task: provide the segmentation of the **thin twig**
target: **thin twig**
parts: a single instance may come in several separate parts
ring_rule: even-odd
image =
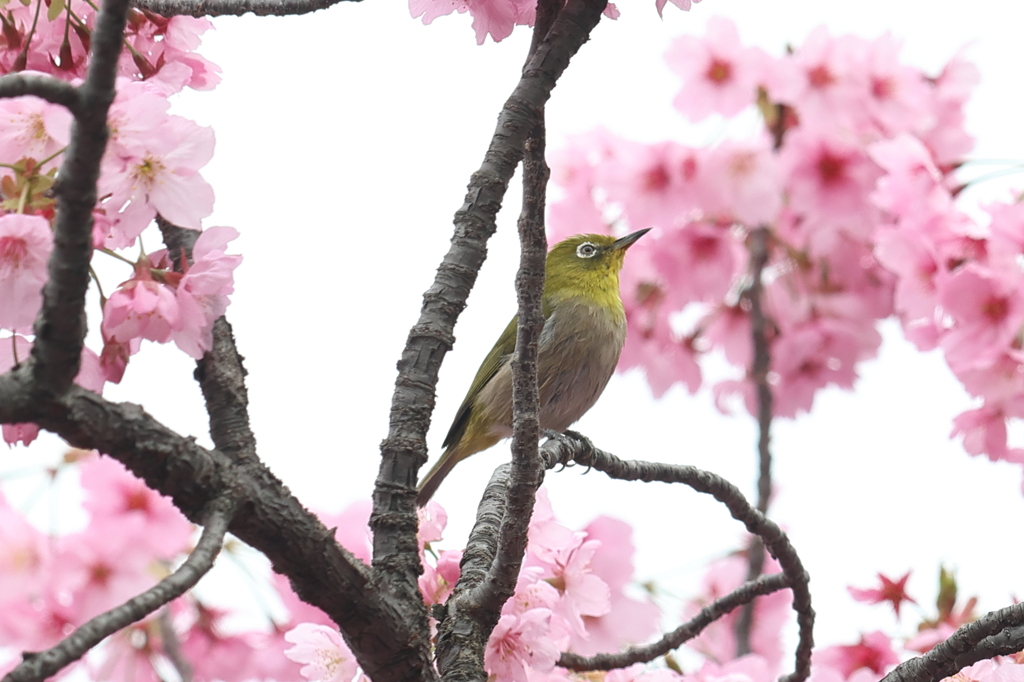
[[[729,594],[717,599],[705,607],[693,618],[656,642],[644,646],[632,647],[621,653],[607,653],[586,657],[564,652],[558,662],[558,666],[578,671],[597,670],[609,670],[627,667],[636,663],[646,663],[661,657],[697,636],[712,623],[740,606],[751,602],[755,598],[788,588],[790,583],[786,574],[774,574],[761,577],[754,581],[745,583]]]
[[[301,15],[328,8],[342,2],[360,1],[358,0],[133,0],[133,6],[167,17],[180,16],[205,17],[226,16],[240,16],[249,13],[259,16],[290,16]]]
[[[544,226],[545,196],[549,172],[544,156],[544,124],[541,120],[527,140],[523,165],[524,187],[523,210],[518,223],[522,254],[516,285],[519,306],[516,351],[512,361],[513,381],[513,423],[512,464],[507,495],[508,503],[501,526],[497,555],[484,582],[470,596],[479,606],[484,622],[496,622],[505,601],[513,594],[527,545],[527,533],[537,490],[543,481],[544,471],[538,452],[540,436],[540,400],[537,373],[540,335],[544,324],[542,308],[546,253],[546,242]]]
[[[767,226],[759,226],[751,232],[749,239],[751,282],[744,295],[749,304],[753,357],[750,377],[755,386],[758,409],[758,510],[766,514],[769,507],[772,490],[772,457],[770,448],[771,428],[774,410],[774,399],[769,381],[770,357],[768,338],[769,322],[763,308],[764,276],[769,257],[768,244],[769,235]],[[754,623],[754,601],[745,605],[735,625],[736,657],[751,653],[751,634]],[[784,142],[788,115],[784,105],[779,104],[774,106],[774,117],[768,122],[773,142],[773,150],[777,152]],[[765,555],[764,545],[759,538],[753,537],[748,548],[748,581],[756,579],[763,571]]]
[[[633,460],[622,460],[593,446],[588,439],[574,432],[567,432],[563,436],[546,441],[541,448],[541,454],[548,466],[575,462],[601,471],[615,479],[647,482],[682,483],[700,492],[710,495],[725,505],[733,517],[744,524],[748,532],[759,537],[773,557],[778,561],[793,593],[793,608],[797,615],[799,638],[795,656],[794,672],[782,678],[784,682],[802,682],[810,675],[810,656],[813,645],[813,630],[814,616],[809,589],[809,577],[796,551],[783,531],[772,521],[748,502],[738,488],[722,477],[695,467]]]
[[[80,102],[78,90],[70,84],[50,76],[33,74],[13,73],[0,77],[0,98],[18,97],[28,95],[36,96],[49,102],[63,106],[73,113],[77,112]]]
[[[178,569],[147,591],[119,606],[88,621],[55,646],[43,652],[23,654],[25,660],[3,678],[3,682],[40,682],[77,660],[108,636],[156,611],[194,586],[212,567],[215,559],[221,548],[224,536],[235,511],[235,502],[226,496],[213,503],[206,517],[205,528],[195,549]]]
[[[769,324],[763,309],[762,298],[764,283],[764,271],[768,261],[767,228],[759,227],[752,231],[749,240],[751,259],[751,282],[745,296],[750,304],[750,316],[753,350],[751,377],[756,389],[758,410],[758,453],[759,465],[757,510],[767,514],[772,490],[770,437],[773,414],[773,395],[768,379],[770,359],[767,331]],[[737,647],[736,656],[740,657],[751,652],[750,640],[754,616],[754,601],[744,606],[735,625]],[[765,553],[763,544],[759,538],[753,537],[748,548],[748,581],[756,579],[763,571]]]
[[[192,665],[185,657],[181,649],[179,638],[174,628],[169,607],[164,606],[157,619],[163,652],[170,661],[178,673],[181,682],[192,682],[194,675],[194,670]]]

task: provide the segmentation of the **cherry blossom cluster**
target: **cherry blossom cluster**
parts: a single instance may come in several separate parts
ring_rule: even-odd
[[[567,671],[554,667],[562,651],[571,651],[585,655],[614,650],[648,639],[658,628],[661,610],[648,599],[627,594],[633,578],[632,530],[625,522],[600,516],[580,531],[574,531],[557,521],[545,492],[541,489],[530,525],[528,548],[514,596],[505,605],[487,646],[484,663],[488,672],[502,682],[534,682],[547,678],[566,679]],[[306,679],[328,682],[347,682],[361,675],[351,653],[330,621],[322,616],[291,631],[285,636],[296,645],[285,654],[304,665],[302,672]],[[448,517],[435,501],[421,511],[419,536],[424,570],[419,583],[426,604],[441,604],[449,597],[460,574],[461,550],[435,550]],[[347,543],[345,538],[338,539],[359,557],[369,561],[369,547],[365,535]]]
[[[188,17],[165,18],[142,10],[130,9],[116,96],[107,118],[111,136],[102,163],[93,228],[93,248],[130,263],[132,275],[103,300],[103,349],[84,349],[79,384],[99,393],[106,381],[120,382],[128,359],[145,339],[174,343],[196,359],[210,348],[212,323],[225,309],[240,256],[226,255],[226,244],[238,234],[228,228],[211,228],[196,244],[195,262],[182,273],[172,266],[181,254],[122,255],[116,251],[132,247],[157,214],[179,227],[199,230],[213,207],[213,190],[199,173],[213,154],[213,131],[169,112],[169,97],[185,88],[210,89],[219,82],[218,68],[195,52],[202,33],[213,25],[207,20]],[[62,107],[30,96],[0,100],[0,373],[26,358],[32,342],[28,335],[41,304],[41,289],[47,277],[46,262],[52,248],[55,205],[52,193],[70,136],[72,115]],[[10,3],[1,16],[0,73],[33,72],[75,83],[84,76],[87,52],[96,15],[95,5],[87,0],[36,1]],[[34,425],[3,425],[4,441],[30,443],[38,431]]]
[[[472,24],[478,44],[483,44],[489,34],[494,42],[499,42],[508,37],[516,26],[533,26],[536,15],[537,0],[409,0],[410,13],[415,18],[421,18],[424,24],[429,25],[436,19],[456,12],[462,14],[469,12],[473,19]],[[661,17],[664,8],[669,2],[684,11],[688,11],[693,3],[701,0],[655,0],[656,9]],[[609,1],[603,15],[615,20],[620,14],[615,4]]]
[[[40,651],[55,645],[82,623],[146,590],[178,564],[195,540],[194,528],[171,503],[110,458],[71,449],[60,466],[62,476],[77,470],[87,522],[83,530],[57,535],[44,534],[0,494],[0,670],[0,675],[17,665],[20,651]],[[575,673],[556,666],[562,651],[588,656],[651,640],[662,627],[663,611],[635,582],[631,526],[603,515],[576,532],[558,521],[542,489],[529,530],[529,545],[515,594],[506,604],[487,646],[484,665],[494,682],[593,682],[596,673]],[[299,600],[284,577],[274,574],[269,583],[281,607],[266,612],[262,625],[238,619],[232,610],[210,605],[191,592],[110,638],[67,671],[90,679],[159,682],[173,663],[170,652],[189,662],[196,682],[267,680],[287,682],[368,682],[336,627],[322,611]],[[773,682],[791,663],[782,639],[792,619],[791,598],[784,590],[756,600],[748,655],[736,658],[736,610],[710,625],[687,647],[686,670],[639,664],[603,674],[607,682]],[[930,649],[975,617],[975,599],[958,600],[954,575],[942,570],[935,614],[921,613],[916,634],[903,642],[879,631],[863,633],[856,643],[818,648],[811,661],[814,682],[877,682],[899,662]],[[435,501],[420,512],[419,541],[424,571],[418,583],[426,605],[445,603],[460,575],[461,550],[440,549],[447,516]],[[687,620],[708,604],[745,582],[749,562],[741,552],[710,563],[697,596],[685,603],[677,618]],[[370,503],[362,500],[339,514],[320,515],[340,544],[365,563],[371,562]],[[1024,682],[1024,660],[1005,658],[978,664],[951,678],[949,682]],[[901,605],[918,603],[907,593],[908,574],[894,580],[880,574],[878,586],[849,591],[858,602],[890,605],[899,619]],[[779,570],[769,561],[766,572]]]
[[[0,676],[15,667],[22,651],[40,651],[52,647],[87,620],[127,601],[150,587],[167,574],[193,546],[194,528],[169,500],[149,488],[114,459],[72,449],[60,469],[77,468],[88,523],[78,532],[54,536],[41,532],[0,494],[0,611]],[[199,682],[260,680],[301,681],[300,667],[283,654],[291,645],[283,635],[301,622],[325,618],[320,611],[300,601],[281,576],[275,576],[272,587],[291,619],[276,620],[268,614],[264,626],[241,629],[228,623],[237,614],[208,604],[191,592],[149,617],[117,633],[67,670],[89,679],[161,682],[173,664],[169,654],[172,649],[191,666],[193,678]],[[338,526],[342,542],[357,547],[355,528],[363,527],[363,545],[369,506],[363,504],[344,514],[324,517],[325,523]]]
[[[701,357],[716,348],[737,371],[735,378],[716,383],[713,390],[723,410],[735,395],[756,413],[751,367],[751,234],[760,229],[767,238],[768,262],[762,276],[775,415],[789,417],[810,409],[817,391],[829,385],[852,388],[860,361],[874,356],[881,342],[877,322],[896,313],[909,337],[920,349],[942,348],[953,371],[982,405],[959,416],[954,423],[969,452],[1024,463],[1024,451],[1006,446],[1006,419],[1024,416],[1024,357],[1022,353],[1024,214],[1017,203],[989,206],[990,224],[979,224],[956,206],[959,183],[952,175],[974,144],[964,128],[964,103],[979,78],[976,69],[957,55],[934,77],[900,62],[898,41],[887,34],[873,40],[831,35],[823,28],[811,33],[805,43],[778,57],[741,43],[736,27],[726,19],[711,19],[705,37],[679,37],[666,56],[669,67],[683,79],[673,105],[689,120],[759,114],[763,131],[749,138],[724,139],[709,147],[691,147],[672,141],[642,145],[600,130],[575,138],[552,163],[562,196],[551,206],[548,221],[553,240],[578,232],[623,232],[653,225],[656,231],[633,247],[621,277],[630,330],[619,369],[642,368],[654,393],[659,396],[677,383],[694,392],[702,383]]]

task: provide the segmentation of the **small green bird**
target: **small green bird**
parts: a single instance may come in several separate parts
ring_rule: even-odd
[[[617,239],[608,235],[590,234],[576,235],[556,244],[547,254],[542,308],[545,321],[539,341],[538,372],[541,429],[562,432],[579,419],[595,404],[615,369],[626,337],[626,318],[619,292],[619,274],[627,249],[652,228],[646,228]],[[419,506],[425,505],[445,477],[458,462],[512,435],[512,373],[510,361],[514,352],[517,333],[517,315],[511,321],[482,363],[443,443],[445,451],[419,485],[417,500]]]

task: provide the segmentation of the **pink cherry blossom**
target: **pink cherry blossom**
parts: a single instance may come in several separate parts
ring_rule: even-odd
[[[595,179],[607,193],[609,202],[620,206],[633,229],[654,225],[668,225],[691,213],[699,207],[704,190],[702,171],[704,152],[669,142],[651,145],[615,139],[606,158],[596,168]]]
[[[658,305],[658,310],[652,311],[644,306],[627,309],[627,318],[633,330],[628,336],[619,360],[618,371],[624,371],[634,368],[642,368],[654,397],[661,397],[677,383],[684,385],[691,393],[696,392],[702,382],[702,373],[691,338],[678,336],[672,329],[668,319],[669,309]]]
[[[372,548],[372,535],[369,528],[369,520],[372,509],[372,502],[366,498],[352,503],[341,512],[336,514],[319,514],[321,519],[328,528],[335,528],[335,537],[342,546],[365,563],[369,564],[371,560]]]
[[[866,236],[877,220],[867,200],[881,172],[866,154],[864,148],[854,140],[835,133],[799,129],[789,134],[780,155],[780,161],[791,208],[806,215],[806,220],[816,223],[840,223],[842,230],[859,237]]]
[[[641,643],[656,632],[660,621],[660,609],[653,603],[647,600],[639,600],[627,595],[624,588],[634,579],[632,529],[626,522],[601,515],[584,529],[589,540],[596,540],[602,544],[591,560],[591,568],[594,574],[607,584],[610,591],[610,609],[604,616],[584,618],[587,636],[583,638],[574,634],[569,646],[572,651],[586,657],[601,652],[621,650],[624,646]]]
[[[953,321],[953,326],[940,342],[953,369],[973,367],[996,358],[1016,337],[1024,321],[1024,299],[1021,295],[1022,278],[1019,272],[997,272],[974,263],[968,263],[949,276],[937,279],[937,291],[940,304]]]
[[[932,91],[921,72],[904,64],[899,60],[900,42],[888,33],[876,39],[867,46],[867,94],[866,105],[868,116],[887,134],[894,134],[901,131],[918,130],[933,125],[935,120]]]
[[[5,442],[10,446],[20,443],[26,446],[30,445],[37,437],[39,433],[39,427],[31,423],[4,423],[0,429],[0,434]]]
[[[135,267],[135,277],[125,282],[109,296],[104,307],[103,332],[106,337],[124,343],[136,339],[147,339],[163,343],[168,341],[174,332],[182,329],[182,313],[179,302],[172,288],[155,280],[150,272],[148,259],[143,257]]]
[[[725,141],[713,148],[707,156],[704,175],[709,191],[704,203],[706,210],[713,215],[732,219],[751,227],[771,222],[775,220],[782,206],[782,186],[777,160],[766,136],[749,142]]]
[[[228,682],[242,682],[257,677],[254,654],[258,638],[247,632],[227,634],[224,622],[231,613],[227,610],[210,608],[197,601],[187,613],[192,619],[179,635],[182,656],[192,663],[195,679]]]
[[[491,634],[485,651],[484,666],[489,673],[509,682],[529,682],[528,671],[548,672],[552,669],[560,654],[558,649],[547,635],[552,612],[546,609],[536,608],[517,615],[502,615]]]
[[[213,131],[181,117],[168,115],[166,96],[150,84],[122,82],[110,111],[111,140],[104,157],[100,188],[102,195],[107,195],[102,205],[112,223],[106,245],[114,249],[130,245],[157,213],[180,227],[199,229],[201,219],[209,215],[213,206],[213,191],[198,172],[212,157],[214,142]]]
[[[695,220],[661,232],[641,250],[650,252],[652,263],[660,281],[665,283],[665,300],[668,305],[680,308],[691,301],[718,300],[728,292],[742,257],[729,223],[715,223]],[[636,248],[638,252],[642,249],[639,244]]]
[[[910,576],[910,571],[894,581],[881,573],[878,573],[879,587],[867,589],[848,587],[848,591],[855,600],[871,604],[890,602],[898,619],[901,605],[905,602],[914,603],[917,602],[906,593],[906,584]]]
[[[172,338],[179,347],[193,358],[200,359],[212,346],[212,324],[225,312],[229,302],[228,295],[233,292],[233,272],[241,262],[242,256],[225,254],[226,244],[238,236],[238,231],[228,227],[211,227],[204,231],[196,241],[193,251],[193,263],[188,267],[175,290],[175,294],[180,313],[180,326],[172,331]]]
[[[863,100],[867,90],[865,74],[857,67],[864,62],[865,45],[861,40],[850,36],[832,38],[825,27],[820,27],[811,32],[804,43],[797,48],[792,58],[796,65],[799,78],[791,92],[778,91],[773,94],[786,103],[795,105],[800,112],[802,122],[819,122],[834,121],[849,128],[857,124],[864,114]]]
[[[42,162],[68,145],[72,115],[64,107],[46,102],[36,96],[0,99],[0,126],[5,133],[0,138],[0,158],[9,164],[27,157]],[[42,167],[47,170],[60,164],[59,157]]]
[[[956,375],[970,394],[981,397],[996,404],[1009,404],[1016,398],[1024,395],[1024,351],[1014,348],[1008,348],[1004,352],[983,365],[959,369]]]
[[[911,214],[920,214],[919,222],[925,222],[928,216],[945,213],[952,210],[952,196],[944,184],[944,179],[931,154],[919,139],[905,133],[871,144],[868,148],[869,156],[888,173],[877,181],[877,190],[871,196],[875,204],[904,220]]]
[[[944,679],[950,682],[1024,682],[1024,664],[1013,661],[1012,657],[1007,658],[993,659],[980,661],[960,671],[956,674]]]
[[[424,507],[418,508],[419,528],[417,536],[421,549],[427,544],[441,540],[443,532],[448,520],[447,513],[440,504],[431,499]]]
[[[859,360],[872,355],[880,342],[879,334],[873,327],[865,328],[836,319],[821,318],[785,333],[773,346],[772,371],[779,378],[775,387],[776,401],[776,414],[794,417],[798,412],[810,410],[816,392],[827,385],[833,384],[850,389],[856,376],[855,364]]]
[[[301,623],[285,634],[285,639],[295,645],[284,652],[288,658],[303,665],[301,673],[307,680],[319,682],[349,682],[357,675],[358,666],[353,655],[336,628],[308,623]]]
[[[950,438],[963,436],[964,449],[971,455],[986,455],[992,460],[1004,460],[1024,464],[1024,449],[1007,447],[1007,418],[1011,416],[1019,417],[1024,416],[1024,399],[1017,399],[1016,409],[1008,412],[1006,406],[987,404],[980,408],[965,411],[954,419]]]
[[[124,522],[136,517],[148,530],[141,538],[142,542],[154,555],[169,558],[186,549],[194,528],[168,498],[156,492],[128,471],[120,462],[104,456],[92,456],[79,463],[81,485],[85,492],[84,509],[92,515],[91,527],[97,532],[121,533]]]
[[[890,638],[879,630],[862,636],[858,645],[832,646],[816,651],[812,659],[814,664],[833,668],[842,674],[843,678],[849,680],[858,669],[865,668],[876,674],[880,675],[899,662],[899,658],[893,650]]]
[[[655,0],[656,9],[658,12],[659,16],[662,16],[664,7],[670,2],[683,11],[688,11],[691,9],[692,3],[699,3],[701,0]]]
[[[674,100],[673,105],[691,120],[700,120],[713,113],[731,117],[756,101],[759,70],[759,51],[741,45],[735,23],[720,17],[711,17],[707,24],[706,35],[700,38],[688,36],[676,38],[666,55],[667,64],[683,78],[683,87]]]
[[[34,527],[17,511],[11,507],[0,492],[0,580],[5,588],[0,594],[0,611],[4,610],[7,602],[26,598],[31,595],[38,594],[44,586],[46,565],[49,560],[48,542],[46,536]]]
[[[919,131],[921,139],[934,155],[939,166],[946,167],[960,161],[974,147],[974,138],[966,131],[964,106],[970,94],[980,81],[980,74],[976,66],[967,61],[961,52],[954,56],[935,80],[935,113],[937,118],[932,126]]]
[[[46,263],[53,246],[53,236],[48,222],[42,217],[12,213],[0,217],[0,327],[12,330],[19,330],[29,327],[34,320],[42,301],[42,287],[47,278]]]
[[[108,528],[92,525],[77,533],[61,537],[55,560],[51,580],[56,589],[72,595],[72,603],[77,623],[87,620],[124,602],[152,586],[155,580],[149,569],[154,558],[145,539],[150,532],[140,518],[119,524],[118,533],[110,533]]]
[[[536,3],[531,0],[409,0],[410,12],[413,18],[422,18],[423,23],[429,25],[435,19],[455,12],[462,13],[469,12],[473,18],[472,25],[476,34],[478,44],[482,45],[489,34],[496,43],[509,36],[516,25],[534,25]],[[609,2],[604,12],[605,16],[614,19],[618,17],[618,11],[614,4]],[[676,2],[689,0],[672,0]]]
[[[445,602],[452,592],[461,573],[460,565],[463,553],[461,550],[447,550],[441,552],[437,559],[436,565],[425,564],[423,573],[418,580],[419,587],[424,597],[424,601],[429,604],[440,604]]]

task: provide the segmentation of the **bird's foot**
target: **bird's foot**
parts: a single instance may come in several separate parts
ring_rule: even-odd
[[[594,446],[591,440],[584,435],[576,431],[568,430],[561,432],[549,429],[542,429],[542,435],[546,438],[559,441],[570,440],[574,440],[578,442],[582,445],[582,452],[586,454],[594,451]],[[567,462],[562,462],[560,471],[571,466],[581,463],[574,459]],[[589,473],[593,465],[587,464],[587,469],[583,473]]]

